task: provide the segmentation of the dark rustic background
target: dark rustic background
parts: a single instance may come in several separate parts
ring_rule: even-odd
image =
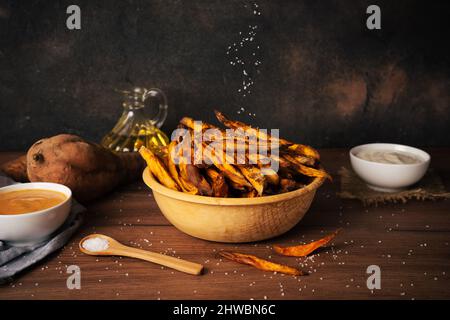
[[[77,0],[73,1],[0,1],[0,150],[22,150],[39,138],[68,131],[97,141],[112,127],[121,111],[121,97],[114,92],[115,88],[124,89],[136,85],[160,87],[169,97],[169,116],[163,128],[168,132],[173,129],[180,117],[190,115],[200,119],[213,120],[212,109],[217,108],[236,118],[268,128],[280,128],[283,136],[320,147],[347,146],[374,141],[397,142],[422,146],[450,146],[450,140],[450,72],[447,25],[450,6],[443,1],[375,1],[382,8],[382,31],[370,31],[365,28],[366,7],[374,1],[221,1],[217,0],[201,1],[110,1]],[[70,32],[66,27],[66,7],[71,4],[80,5],[82,13],[82,30]],[[251,81],[250,94],[243,86],[243,82]],[[231,64],[236,58],[243,61],[244,66]]]

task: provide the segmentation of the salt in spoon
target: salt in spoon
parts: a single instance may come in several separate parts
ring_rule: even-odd
[[[183,272],[194,275],[200,275],[203,269],[203,265],[165,255],[131,247],[122,244],[110,237],[99,234],[92,234],[80,240],[79,245],[80,250],[84,253],[90,255],[120,256],[135,258],[151,262],[158,264]],[[108,244],[106,248],[101,248],[98,252],[97,250],[93,251],[87,249],[82,245],[87,239],[99,238],[107,241]]]

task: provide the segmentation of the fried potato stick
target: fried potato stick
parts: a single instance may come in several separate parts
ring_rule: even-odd
[[[301,155],[311,157],[316,160],[320,160],[320,156],[318,152],[313,148],[309,146],[300,144],[296,144],[287,140],[280,138],[276,138],[264,132],[254,128],[242,122],[238,121],[229,120],[224,114],[218,111],[215,111],[216,118],[227,127],[231,128],[235,130],[241,128],[252,132],[256,134],[259,140],[268,141],[273,141],[277,142],[281,145],[288,146],[289,149]]]
[[[279,168],[287,168],[291,167],[291,166],[290,162],[283,158],[282,156],[273,154],[267,155],[252,154],[248,154],[249,163],[254,164],[256,164],[260,166],[266,166],[271,163],[278,163]]]
[[[194,129],[195,123],[194,125],[195,120],[189,117],[183,117],[180,121],[180,123],[192,130],[194,130]],[[202,131],[204,131],[210,129],[217,129],[222,131],[222,129],[208,123],[202,121],[201,123],[202,125]]]
[[[187,193],[194,194],[198,194],[199,192],[198,188],[192,183],[191,182],[184,179],[180,176],[174,160],[175,155],[176,157],[175,151],[176,141],[173,141],[169,144],[168,149],[168,168],[170,173],[172,177],[178,184],[181,187],[182,191]]]
[[[290,150],[299,153],[300,155],[304,155],[308,157],[312,158],[318,161],[320,160],[320,156],[318,151],[315,149],[309,146],[300,144],[291,143],[291,145],[287,148]]]
[[[223,164],[215,164],[216,168],[217,168],[230,180],[234,183],[236,187],[234,188],[238,189],[247,188],[251,188],[252,186],[239,171],[236,170],[234,166],[233,166],[229,164],[225,163]]]
[[[240,171],[239,171],[225,159],[225,161],[221,160],[219,155],[216,154],[214,148],[209,148],[207,147],[203,149],[203,156],[206,158],[230,180],[234,182],[236,185],[244,187],[252,187],[252,186],[241,173]]]
[[[209,134],[204,135],[204,139],[208,141],[211,139],[214,140],[218,141],[222,140],[224,141],[228,140],[229,143],[236,141],[242,143],[248,143],[248,141],[243,137],[235,136],[229,137],[227,134],[226,130],[224,130],[218,127],[208,123],[202,121],[201,124],[201,129],[202,133],[210,129],[214,129],[216,132],[220,132],[220,136],[216,136]],[[180,120],[180,124],[181,124],[188,128],[192,130],[195,130],[195,120],[189,117],[184,117]]]
[[[180,148],[177,155],[178,159],[178,165],[180,177],[180,181],[185,184],[182,187],[189,189],[194,192],[193,186],[198,190],[197,194],[211,196],[213,191],[207,180],[201,174],[198,167],[192,164],[195,157],[194,153],[192,151],[192,139],[190,144],[181,146],[191,148],[190,159],[186,158],[183,148]],[[183,135],[183,141],[179,143],[187,143],[184,141],[185,137]],[[172,150],[176,147],[173,144]],[[191,134],[189,131],[185,134]]]
[[[282,155],[288,155],[297,163],[311,167],[315,166],[316,164],[316,159],[310,156],[302,155],[300,155],[294,151],[290,150],[292,149],[286,148],[288,149],[283,149],[281,152]]]
[[[257,191],[254,189],[252,189],[252,190],[248,192],[242,193],[242,197],[247,198],[254,198],[259,196]]]
[[[300,257],[304,257],[310,254],[319,248],[327,244],[336,237],[336,236],[341,229],[339,229],[334,232],[321,239],[318,240],[305,245],[292,246],[288,247],[282,247],[278,245],[273,246],[274,251],[281,255],[288,256]]]
[[[268,167],[261,167],[261,171],[263,175],[264,174],[266,181],[270,184],[276,186],[279,184],[280,180],[280,178],[277,172],[275,172],[272,168]]]
[[[289,179],[281,179],[280,182],[280,192],[283,193],[292,191],[296,189],[297,188],[297,184],[296,181]]]
[[[331,176],[326,172],[324,170],[312,168],[299,163],[291,156],[286,154],[282,156],[285,160],[286,160],[292,164],[296,171],[304,175],[312,177],[324,177],[330,180],[332,180]]]
[[[239,169],[243,175],[251,184],[255,189],[257,192],[257,196],[262,196],[266,182],[265,180],[265,176],[264,176],[259,168],[255,166],[245,165],[241,165],[243,166],[238,166]]]
[[[222,251],[218,253],[225,258],[242,264],[246,264],[254,267],[261,270],[265,271],[274,272],[278,272],[290,275],[301,276],[309,274],[295,268],[284,265],[271,262],[252,255]]]
[[[242,129],[248,133],[250,133],[255,134],[258,138],[258,140],[265,141],[269,141],[274,140],[276,139],[274,138],[264,132],[254,128],[242,122],[238,121],[229,120],[223,113],[216,110],[214,110],[217,119],[224,125],[229,128],[236,130],[238,129]],[[281,139],[277,139],[275,140],[280,140]]]
[[[243,192],[245,192],[249,189],[245,187],[236,183],[231,180],[228,180],[228,183],[232,188],[233,189],[242,193]]]
[[[182,161],[179,165],[181,177],[187,181],[191,182],[198,190],[201,195],[205,195],[210,196],[213,194],[213,190],[205,178],[201,174],[198,168],[195,166]]]
[[[213,195],[216,197],[228,197],[228,186],[225,180],[225,178],[223,174],[218,172],[214,169],[212,168],[208,168],[207,170],[206,168],[206,173],[210,179],[213,191]]]
[[[185,163],[176,164],[168,155],[168,147],[166,147],[160,159],[167,168],[174,181],[183,192],[196,193],[221,197],[229,196],[250,197],[287,192],[304,187],[310,180],[305,177],[312,177],[331,178],[323,169],[318,167],[320,159],[319,153],[312,147],[301,144],[297,144],[275,136],[239,121],[230,120],[221,112],[215,111],[217,119],[228,129],[224,129],[205,122],[196,122],[193,118],[187,117],[182,118],[178,127],[186,129],[185,134],[179,138],[179,143],[186,143],[191,159],[186,159]],[[187,153],[179,156],[188,157]],[[274,166],[280,169],[275,172]]]
[[[150,171],[157,179],[160,183],[169,188],[177,191],[181,191],[179,185],[174,181],[169,173],[166,168],[163,162],[151,151],[143,146],[139,150],[139,152],[146,162]]]

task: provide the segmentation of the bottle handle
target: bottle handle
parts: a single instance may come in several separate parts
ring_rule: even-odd
[[[158,113],[155,118],[151,119],[151,122],[158,128],[160,128],[163,124],[166,119],[167,115],[167,111],[168,107],[167,103],[167,99],[163,91],[157,88],[152,88],[145,91],[142,97],[143,104],[149,98],[157,99],[159,102],[159,109]]]

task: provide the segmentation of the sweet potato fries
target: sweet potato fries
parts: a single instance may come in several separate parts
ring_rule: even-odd
[[[270,134],[265,130],[254,128],[244,123],[228,119],[223,113],[216,111],[216,117],[227,129],[221,128],[208,123],[194,121],[194,119],[187,117],[182,118],[177,131],[181,132],[168,146],[153,152],[142,146],[140,153],[146,161],[150,171],[159,182],[168,188],[192,194],[219,197],[258,197],[286,192],[301,188],[308,184],[315,178],[331,178],[320,166],[320,157],[318,152],[310,146],[294,143]]]
[[[277,272],[297,276],[303,276],[309,274],[295,268],[265,260],[253,255],[223,251],[218,254],[232,261],[253,266],[258,269],[265,271]],[[274,251],[281,255],[296,257],[305,257],[307,256],[319,248],[327,244],[336,237],[336,236],[341,229],[339,229],[323,238],[305,245],[301,245],[288,247],[282,247],[278,245],[273,246]]]
[[[341,230],[339,229],[334,232],[328,235],[323,238],[308,244],[295,246],[286,247],[282,247],[278,245],[273,246],[274,251],[281,255],[288,256],[300,257],[304,257],[310,254],[319,248],[325,245],[335,238],[338,233]]]
[[[223,257],[236,262],[249,265],[261,270],[265,271],[274,272],[278,272],[290,275],[299,276],[308,275],[302,271],[295,268],[280,264],[271,262],[257,257],[252,255],[222,251],[223,252],[218,253]]]

